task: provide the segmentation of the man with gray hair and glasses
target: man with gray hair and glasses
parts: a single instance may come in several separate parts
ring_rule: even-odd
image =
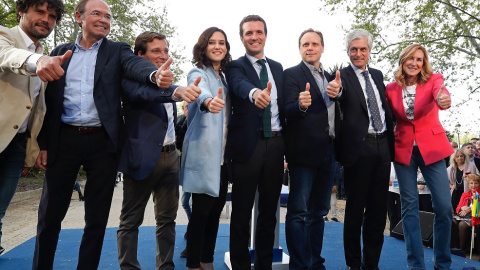
[[[342,131],[344,135],[337,136],[341,143],[339,159],[344,167],[345,188],[347,199],[345,212],[344,241],[345,258],[348,269],[377,269],[383,243],[383,233],[386,222],[387,203],[390,169],[390,165],[394,155],[394,143],[392,115],[385,98],[385,89],[382,72],[367,66],[373,42],[372,36],[368,31],[361,29],[355,29],[348,34],[346,40],[346,48],[351,64],[341,70],[341,84],[334,80],[330,82],[329,87],[338,88],[343,87],[343,92],[340,103],[343,116]],[[357,146],[353,150],[350,146],[353,142]],[[361,236],[363,236],[363,253],[362,251]]]

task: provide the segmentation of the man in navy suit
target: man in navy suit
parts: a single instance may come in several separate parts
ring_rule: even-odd
[[[85,226],[80,248],[77,269],[97,269],[100,258],[111,202],[116,177],[122,122],[120,106],[121,78],[125,76],[142,83],[151,84],[155,82],[163,88],[169,88],[174,75],[163,66],[159,69],[147,59],[135,56],[126,42],[112,42],[106,38],[110,29],[111,13],[107,4],[100,0],[80,0],[75,9],[75,17],[82,30],[75,42],[61,45],[53,50],[51,57],[45,56],[39,59],[51,63],[37,67],[37,74],[50,74],[49,80],[59,79],[48,84],[45,95],[47,110],[44,123],[38,139],[41,151],[36,162],[37,166],[47,170],[42,195],[40,202],[33,269],[52,269],[62,221],[69,207],[72,189],[81,165],[86,172],[88,179],[85,190]],[[65,54],[69,50],[74,52],[72,56],[59,66],[56,56]],[[179,88],[174,95],[185,93],[185,89]]]
[[[145,208],[152,193],[156,223],[156,240],[157,248],[156,269],[175,269],[173,258],[175,243],[175,220],[178,208],[179,194],[179,156],[176,150],[175,139],[175,125],[177,118],[177,112],[176,105],[171,96],[176,87],[172,86],[168,89],[159,92],[155,85],[147,85],[125,78],[122,83],[123,93],[123,103],[126,108],[125,119],[127,130],[126,142],[120,159],[119,170],[124,173],[123,192],[123,201],[119,229],[117,233],[118,258],[121,269],[142,269],[137,259],[138,235],[138,228],[143,222]],[[168,59],[168,43],[164,34],[149,31],[141,34],[135,40],[134,54],[146,58],[158,67],[164,64]]]
[[[232,196],[232,217],[230,231],[230,241],[231,263],[233,269],[250,269],[251,261],[248,247],[250,232],[249,224],[256,192],[258,188],[258,213],[256,232],[253,236],[255,240],[255,269],[271,269],[273,256],[274,234],[276,223],[276,212],[283,178],[284,142],[281,128],[285,126],[283,114],[282,87],[283,81],[283,69],[281,64],[265,57],[264,48],[267,35],[267,29],[265,21],[259,15],[248,15],[240,22],[240,36],[246,50],[246,55],[230,63],[226,69],[226,75],[231,94],[232,113],[228,129],[228,134],[225,155],[230,162],[233,179]]]
[[[394,143],[392,115],[385,98],[385,89],[382,72],[367,66],[373,41],[372,35],[368,31],[361,29],[356,29],[349,33],[346,38],[347,52],[350,58],[351,64],[340,71],[341,75],[341,82],[335,81],[330,82],[330,87],[337,88],[343,87],[340,103],[343,117],[340,156],[340,160],[344,168],[345,188],[347,199],[345,212],[344,231],[344,246],[346,263],[349,269],[377,270],[383,243],[383,232],[386,224],[387,198],[391,163],[394,152]],[[361,236],[363,237],[363,255],[362,253]]]
[[[310,29],[301,33],[299,40],[299,48],[302,61],[297,65],[284,71],[284,89],[285,111],[287,121],[286,134],[286,158],[288,163],[290,178],[290,188],[288,200],[285,228],[287,245],[290,256],[289,269],[325,269],[324,265],[325,259],[321,257],[324,227],[324,216],[328,215],[335,168],[335,160],[334,141],[340,125],[340,118],[338,105],[334,100],[339,94],[339,89],[328,88],[328,82],[335,78],[323,69],[320,59],[324,49],[323,33]]]

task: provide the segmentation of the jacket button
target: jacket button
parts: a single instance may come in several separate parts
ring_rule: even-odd
[[[13,127],[14,129],[18,129],[20,127],[18,125],[14,125]]]
[[[167,129],[168,129],[168,125],[164,125],[164,128]]]
[[[168,93],[165,91],[163,91],[162,94],[165,95]]]
[[[28,106],[27,104],[26,109],[31,109],[32,108],[29,104]]]

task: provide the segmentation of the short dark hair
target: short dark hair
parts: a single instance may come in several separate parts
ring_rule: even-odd
[[[324,42],[323,35],[320,31],[316,30],[314,30],[311,28],[310,28],[306,30],[301,33],[298,41],[299,45],[299,49],[301,46],[301,39],[306,33],[310,33],[312,32],[318,34],[321,40],[321,44],[323,48],[324,46]]]
[[[17,0],[16,3],[16,18],[18,23],[20,20],[20,16],[19,12],[21,12],[26,13],[30,7],[34,6],[35,7],[42,5],[45,3],[48,3],[47,9],[54,9],[57,16],[56,21],[57,25],[61,20],[65,12],[65,8],[63,3],[62,0]]]
[[[243,37],[243,28],[242,28],[244,23],[252,21],[259,21],[263,23],[264,25],[264,32],[266,36],[267,34],[267,27],[266,23],[263,18],[262,18],[258,15],[249,15],[245,17],[244,17],[240,23],[240,37]]]
[[[224,71],[227,63],[231,61],[230,49],[230,45],[228,41],[227,36],[223,30],[216,27],[210,27],[205,30],[200,36],[197,42],[194,46],[193,51],[193,58],[192,63],[199,68],[203,66],[212,66],[211,62],[204,52],[208,44],[209,39],[215,32],[219,32],[223,34],[225,38],[225,43],[227,50],[225,57],[221,60],[220,71]]]
[[[140,52],[142,52],[142,54],[145,54],[147,50],[147,44],[151,42],[155,39],[164,40],[165,40],[168,48],[169,44],[167,40],[166,40],[166,36],[163,34],[151,31],[145,31],[136,37],[135,42],[134,49],[134,53],[136,56]]]

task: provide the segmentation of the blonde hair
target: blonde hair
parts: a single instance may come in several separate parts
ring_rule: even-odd
[[[467,182],[468,184],[471,181],[475,182],[480,183],[480,175],[476,174],[469,174],[466,176]]]
[[[456,155],[459,153],[461,153],[464,157],[464,166],[468,164],[469,162],[469,160],[467,156],[462,149],[456,149],[454,153],[451,155],[450,159],[450,163],[453,168],[456,169],[458,168],[458,165],[455,159]]]
[[[429,61],[428,55],[426,49],[422,45],[418,44],[413,44],[406,47],[401,53],[399,57],[398,63],[399,65],[397,69],[395,70],[394,74],[396,82],[401,86],[405,86],[405,73],[403,69],[403,65],[417,50],[421,50],[424,54],[424,59],[422,69],[418,75],[417,82],[418,84],[422,84],[426,83],[433,73],[433,70]]]

